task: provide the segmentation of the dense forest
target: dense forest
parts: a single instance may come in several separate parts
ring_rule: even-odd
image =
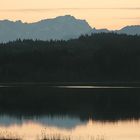
[[[0,44],[0,82],[104,82],[108,81],[115,82],[113,81],[133,82],[140,81],[140,36],[133,36],[122,34],[121,35],[113,33],[102,33],[96,34],[82,36],[77,39],[73,39],[66,41],[61,40],[57,41],[49,40],[51,41],[29,40],[21,40],[19,39],[13,42],[3,43]]]

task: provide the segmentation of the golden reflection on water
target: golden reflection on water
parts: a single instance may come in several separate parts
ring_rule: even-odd
[[[85,124],[81,124],[76,126],[72,128],[64,128],[53,126],[48,125],[44,125],[31,121],[26,122],[20,125],[14,124],[13,124],[9,126],[0,126],[0,136],[1,138],[4,137],[20,138],[24,140],[39,140],[45,137],[48,138],[59,138],[63,140],[110,140],[140,140],[140,121],[119,121],[115,123],[109,122],[98,122],[90,120]]]

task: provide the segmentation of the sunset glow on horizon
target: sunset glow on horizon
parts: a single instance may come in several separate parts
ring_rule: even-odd
[[[23,0],[25,1],[19,0],[5,0],[3,1],[1,0],[0,9],[0,20],[8,19],[14,21],[18,20],[22,20],[24,22],[33,22],[38,21],[44,19],[53,18],[59,16],[67,15],[71,15],[79,19],[84,19],[93,27],[98,28],[119,29],[125,26],[130,25],[139,25],[140,23],[140,1],[138,0],[132,0],[134,1],[126,0],[106,0],[108,1],[100,0],[87,0],[77,0],[79,1],[71,0],[72,1],[64,0],[58,0],[60,1],[52,0]]]

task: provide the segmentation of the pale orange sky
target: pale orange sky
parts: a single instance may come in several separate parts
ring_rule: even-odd
[[[16,20],[21,20],[24,22],[31,22],[38,21],[42,19],[52,18],[58,16],[67,15],[67,14],[75,16],[76,18],[83,19],[87,20],[88,22],[92,27],[99,28],[118,29],[124,26],[129,25],[140,25],[140,0],[0,0],[0,18],[1,20],[5,19]]]

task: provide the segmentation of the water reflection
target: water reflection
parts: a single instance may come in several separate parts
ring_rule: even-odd
[[[31,116],[33,117],[25,116],[27,117],[23,116],[17,117],[18,118],[6,115],[1,115],[0,118],[0,126],[10,126],[14,124],[21,125],[26,122],[26,123],[28,122],[32,122],[37,123],[42,125],[55,126],[63,128],[72,128],[78,125],[80,125],[87,122],[88,121],[81,121],[79,118],[66,116],[58,116],[52,117],[51,115],[37,116]]]
[[[3,137],[9,137],[16,138],[14,137],[20,138],[26,140],[34,140],[38,139],[39,140],[45,138],[54,139],[71,140],[139,140],[140,138],[140,119],[139,121],[135,121],[133,120],[129,121],[107,122],[103,122],[91,120],[89,120],[85,122],[81,122],[78,118],[60,117],[55,117],[53,118],[45,116],[40,118],[26,119],[19,120],[14,118],[10,118],[7,116],[2,116],[4,117],[0,117],[0,136]]]
[[[132,87],[128,86],[57,86],[55,87],[62,88],[75,89],[133,89],[133,88],[135,89],[138,88],[136,89],[140,88],[140,87],[136,87],[130,86]]]

